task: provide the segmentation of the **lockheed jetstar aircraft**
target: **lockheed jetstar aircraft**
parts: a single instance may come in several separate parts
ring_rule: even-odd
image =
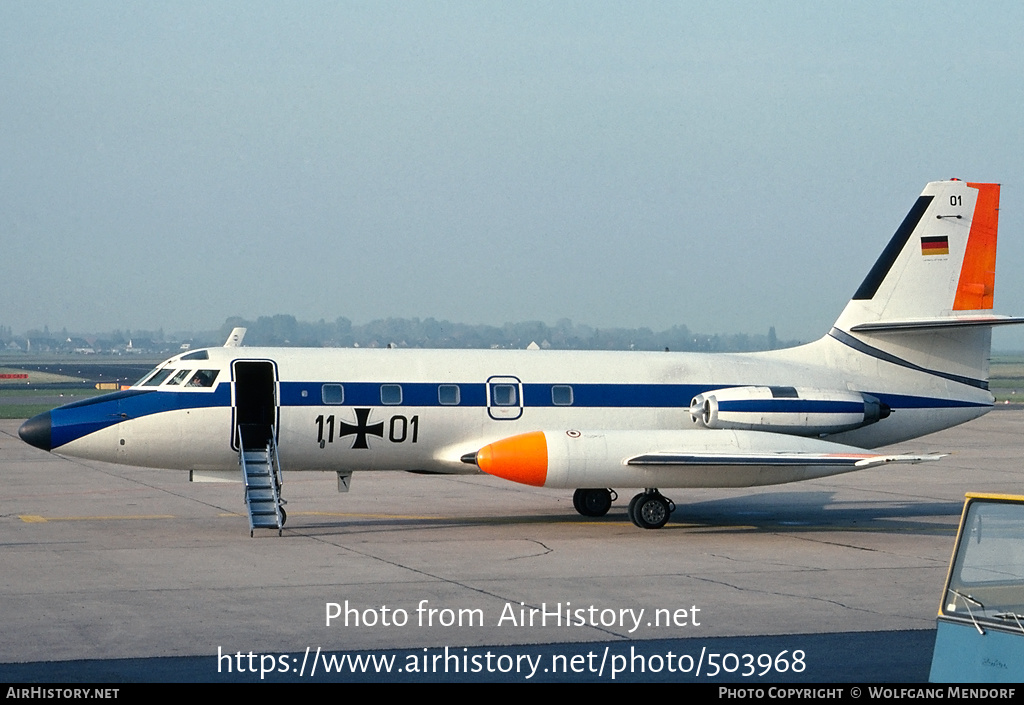
[[[743,487],[791,482],[893,463],[916,463],[940,456],[881,454],[865,450],[918,437],[977,418],[993,407],[988,381],[991,328],[1024,320],[992,314],[1000,185],[951,180],[928,184],[830,331],[818,341],[790,349],[738,354],[517,350],[315,349],[242,347],[243,330],[235,330],[225,346],[172,356],[131,388],[57,408],[26,421],[18,433],[30,445],[64,455],[131,465],[189,470],[193,479],[245,479],[251,528],[282,526],[281,471],[336,471],[341,492],[357,470],[399,470],[430,473],[484,472],[528,485],[575,490],[574,503],[580,515],[604,516],[617,496],[613,487],[646,488],[629,501],[628,515],[637,527],[663,527],[675,506],[658,488]]]

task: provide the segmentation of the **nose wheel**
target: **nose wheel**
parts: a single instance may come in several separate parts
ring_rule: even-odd
[[[628,506],[628,515],[633,524],[643,529],[658,529],[664,527],[675,508],[675,504],[669,499],[664,497],[657,489],[652,488],[633,497]]]

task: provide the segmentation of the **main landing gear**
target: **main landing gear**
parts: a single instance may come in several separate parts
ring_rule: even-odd
[[[582,488],[575,490],[573,498],[574,507],[579,514],[589,517],[600,517],[606,515],[612,504],[618,497],[614,490],[602,488],[596,488],[590,489]]]
[[[649,488],[632,498],[627,509],[627,514],[635,526],[646,529],[658,529],[663,527],[667,522],[671,514],[676,508],[674,502],[664,496],[655,488]]]
[[[649,488],[630,499],[627,513],[633,524],[643,529],[658,529],[664,526],[676,507],[673,501],[665,497],[655,488]],[[600,517],[607,514],[613,501],[618,497],[614,490],[603,488],[582,488],[575,491],[573,497],[574,507],[579,514],[589,517]]]

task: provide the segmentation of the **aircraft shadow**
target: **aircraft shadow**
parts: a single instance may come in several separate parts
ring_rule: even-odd
[[[692,502],[679,502],[669,522],[661,531],[688,531],[704,533],[719,531],[790,533],[832,531],[915,534],[921,535],[954,534],[962,506],[958,501],[836,501],[832,491],[815,492],[789,492],[752,494]],[[626,526],[633,531],[626,513],[626,507],[620,499],[603,518],[584,517],[574,513],[556,514],[536,514],[416,516],[357,514],[322,515],[296,512],[284,531],[310,535],[347,534],[370,532],[465,528],[480,526],[562,525],[589,530]],[[670,493],[678,496],[679,489]]]

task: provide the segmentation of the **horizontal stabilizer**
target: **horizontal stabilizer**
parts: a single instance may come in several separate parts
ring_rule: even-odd
[[[1024,323],[1024,317],[1017,317],[998,315],[984,315],[980,316],[944,317],[897,321],[881,321],[858,324],[851,327],[851,332],[874,332],[948,329],[979,326],[993,326],[1019,324]]]

